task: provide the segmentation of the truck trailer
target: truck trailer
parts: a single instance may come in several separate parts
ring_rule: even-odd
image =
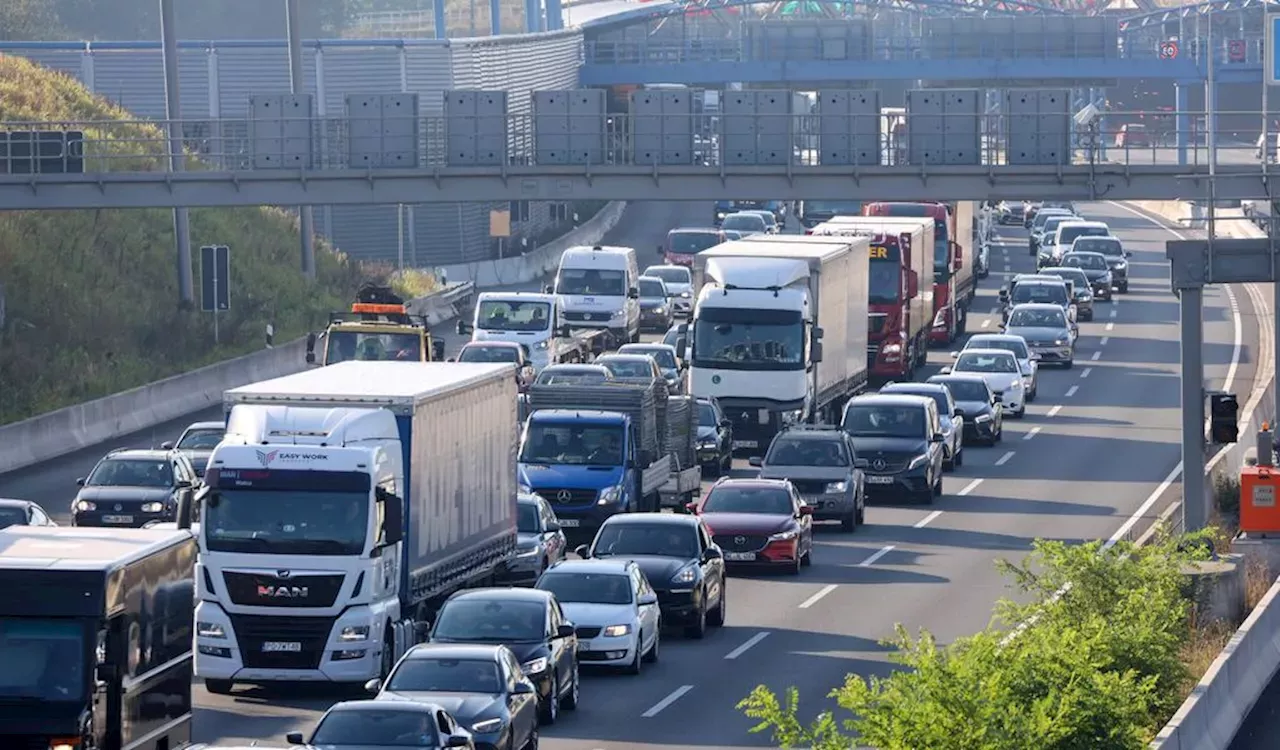
[[[236,683],[300,681],[357,684],[386,676],[396,659],[422,638],[440,603],[457,589],[491,583],[513,557],[516,544],[516,384],[510,364],[351,362],[313,370],[226,391],[227,435],[211,456],[201,497],[201,553],[197,571],[197,674],[212,693],[228,693]]]
[[[175,750],[190,742],[192,709],[193,571],[197,555],[196,539],[186,530],[12,526],[0,532],[0,655],[4,677],[0,698],[0,748]]]
[[[692,392],[716,398],[733,425],[735,452],[756,456],[784,426],[805,421],[835,423],[846,400],[863,389],[867,381],[869,239],[865,237],[820,237],[785,235],[756,235],[707,250],[695,257],[694,280],[699,292],[687,340]]]

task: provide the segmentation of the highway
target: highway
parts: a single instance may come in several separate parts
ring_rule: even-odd
[[[729,622],[699,643],[668,637],[661,660],[639,677],[595,675],[584,680],[582,708],[542,732],[551,750],[633,749],[662,745],[734,747],[767,745],[767,737],[747,735],[748,722],[733,706],[753,686],[762,682],[777,690],[797,685],[806,715],[829,706],[825,694],[848,673],[885,674],[890,666],[879,640],[892,635],[895,623],[932,630],[943,642],[980,629],[988,623],[994,601],[1006,592],[992,559],[1021,556],[1037,536],[1076,541],[1137,535],[1151,518],[1166,506],[1179,453],[1178,308],[1169,290],[1163,243],[1176,236],[1157,221],[1121,204],[1081,204],[1085,217],[1107,221],[1132,251],[1130,292],[1113,303],[1097,303],[1095,321],[1082,323],[1074,370],[1043,370],[1037,399],[1024,420],[1006,420],[1005,442],[993,448],[967,448],[964,467],[945,478],[945,496],[932,507],[876,506],[868,510],[867,525],[851,536],[820,528],[812,566],[797,577],[734,577],[728,582]],[[343,696],[292,689],[278,692],[242,689],[228,698],[197,690],[194,735],[197,740],[281,742],[285,732],[309,729],[327,706]],[[1206,386],[1246,392],[1251,385],[1256,328],[1246,295],[1218,288],[1205,292]],[[0,496],[36,498],[52,510],[65,510],[74,492],[74,478],[85,474],[108,445],[0,478]],[[605,242],[638,247],[643,265],[670,226],[705,224],[711,210],[708,204],[634,203]],[[997,330],[996,289],[1005,274],[1032,270],[1023,230],[1003,229],[1002,243],[992,248],[992,277],[984,282],[969,321],[970,332]],[[187,422],[217,414],[196,415],[120,441],[119,445],[150,445],[175,436]],[[949,360],[944,350],[930,355],[934,368]],[[1233,346],[1238,325],[1243,346]]]

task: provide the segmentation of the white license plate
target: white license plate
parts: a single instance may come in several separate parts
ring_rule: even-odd
[[[733,449],[754,448],[758,447],[758,441],[743,441],[735,440],[733,443]]]
[[[890,476],[866,476],[865,479],[868,484],[883,484],[885,485],[894,483],[894,478]]]
[[[133,515],[105,515],[101,518],[104,523],[117,524],[132,524],[134,520]]]
[[[301,642],[279,642],[267,641],[262,644],[262,652],[301,652]]]
[[[725,552],[723,556],[726,561],[754,561],[756,557],[755,553],[741,552]]]
[[[580,519],[558,519],[559,525],[564,528],[576,528],[580,527]]]

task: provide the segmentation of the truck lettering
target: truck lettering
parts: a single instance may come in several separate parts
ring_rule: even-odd
[[[871,246],[869,249],[869,257],[873,259],[889,259],[889,256],[887,248],[883,246]]]
[[[303,599],[309,597],[309,587],[259,585],[257,588],[257,594],[260,598],[283,599]]]

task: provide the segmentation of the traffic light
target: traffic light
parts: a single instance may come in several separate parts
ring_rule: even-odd
[[[1223,392],[1209,394],[1210,430],[1211,442],[1215,444],[1237,443],[1238,438],[1238,403],[1235,394]]]

